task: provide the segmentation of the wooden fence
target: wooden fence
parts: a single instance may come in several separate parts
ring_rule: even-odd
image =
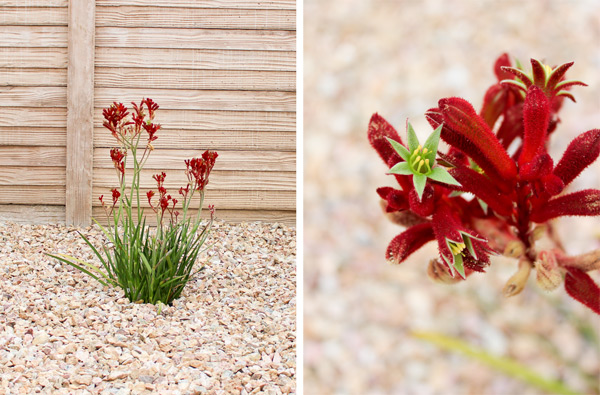
[[[103,215],[98,198],[118,183],[109,154],[114,142],[110,132],[102,128],[101,110],[115,100],[128,103],[150,97],[160,105],[156,121],[162,124],[153,152],[141,177],[142,188],[154,188],[153,174],[164,169],[167,173],[166,187],[175,192],[185,181],[183,160],[209,149],[217,150],[219,155],[206,195],[206,204],[214,204],[219,218],[235,222],[259,220],[293,224],[295,220],[296,115],[295,76],[295,0],[0,0],[0,220],[40,223],[51,222],[84,225]]]

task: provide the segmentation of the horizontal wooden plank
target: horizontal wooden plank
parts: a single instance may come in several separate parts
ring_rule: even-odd
[[[172,7],[199,8],[230,8],[234,9],[238,8],[249,9],[281,9],[294,10],[296,7],[296,0],[206,0],[192,2],[188,0],[96,0],[96,6],[149,6]]]
[[[12,48],[0,47],[0,68],[33,68],[66,69],[67,65],[67,48]]]
[[[154,147],[159,149],[166,148],[172,148],[193,147],[198,146],[209,147],[214,150],[234,150],[242,146],[247,150],[286,151],[295,151],[296,147],[296,133],[292,132],[268,132],[246,131],[230,131],[180,130],[164,128],[160,130],[159,138],[153,144]],[[110,132],[104,128],[97,128],[94,132],[94,143],[95,147],[115,147],[116,141]],[[0,141],[2,141],[2,130],[0,127]]]
[[[33,8],[40,7],[44,8],[51,7],[68,7],[68,0],[0,0],[0,6],[13,7]]]
[[[155,121],[166,127],[174,129],[199,130],[235,130],[240,131],[244,130],[255,131],[295,131],[295,113],[283,112],[256,112],[234,111],[205,111],[183,110],[172,110],[160,109],[157,113]],[[101,127],[103,121],[101,109],[95,109],[95,127]],[[4,126],[3,121],[4,116],[0,114],[0,126]],[[55,126],[49,124],[54,122],[49,120],[45,126]],[[5,118],[12,118],[10,115]]]
[[[295,191],[248,191],[220,190],[210,189],[206,191],[203,206],[206,209],[209,205],[213,205],[217,209],[235,209],[266,210],[295,210],[296,195]],[[93,206],[102,206],[98,197],[103,196],[106,204],[112,204],[111,192],[108,188],[96,187],[93,190]],[[150,211],[150,206],[146,194],[147,190],[145,189],[140,191],[140,206]],[[200,203],[200,193],[195,193],[190,204],[190,208],[197,208]],[[181,211],[181,195],[176,191],[172,191],[173,198],[177,199],[176,209]],[[158,204],[158,197],[156,194],[153,199],[153,204],[156,208]],[[0,187],[0,202],[2,202],[2,187]],[[151,189],[156,193],[156,188]]]
[[[0,205],[0,222],[12,222],[20,224],[65,224],[65,206],[39,205],[12,205]]]
[[[295,39],[295,32],[285,31],[241,30],[201,29],[138,28],[101,27],[96,27],[95,45],[101,47],[144,48],[208,49],[250,50],[271,51],[294,51],[296,46]],[[29,28],[34,31],[41,28]],[[4,43],[0,38],[0,44]],[[0,31],[4,30],[0,26]],[[52,29],[48,27],[42,29]]]
[[[221,209],[215,211],[215,219],[224,221],[230,223],[255,222],[274,223],[278,223],[290,226],[295,226],[296,222],[296,212],[289,210],[235,210]],[[102,225],[107,225],[107,219],[104,210],[100,207],[94,207],[92,213],[94,218]],[[155,226],[157,221],[154,213],[147,213],[146,218],[148,226]],[[205,219],[210,216],[209,210],[202,210],[201,217]],[[197,211],[190,210],[189,215],[196,215]],[[0,221],[2,218],[2,207],[0,207]]]
[[[26,127],[0,127],[0,145],[42,146],[66,146],[66,129],[62,128],[48,128]]]
[[[12,7],[0,6],[0,25],[19,25],[34,26],[38,25],[49,26],[67,26],[68,22],[67,15],[67,8],[55,8],[57,7],[48,8]]]
[[[2,166],[0,169],[0,185],[3,186],[11,185],[15,186],[19,185],[38,186],[66,186],[66,176],[65,167],[41,167],[35,166],[31,167],[17,166]]]
[[[133,101],[137,102],[146,97],[150,97],[164,109],[177,110],[213,110],[218,111],[222,110],[239,111],[276,111],[293,112],[296,108],[295,92],[241,91],[194,90],[180,89],[176,90],[164,89],[118,88],[95,88],[94,101],[95,108],[105,108],[111,105],[114,101],[126,103]],[[0,105],[2,105],[1,96],[2,91],[0,87]]]
[[[0,166],[43,166],[62,167],[66,165],[66,158],[65,160],[66,151],[65,147],[43,147],[13,146],[0,146]]]
[[[295,171],[295,153],[286,152],[268,151],[264,152],[258,151],[218,151],[219,156],[215,165],[215,170],[246,170],[269,171]],[[184,160],[195,157],[199,157],[203,153],[204,149],[155,149],[145,163],[145,169],[185,169]],[[94,167],[103,168],[109,168],[114,167],[110,157],[109,149],[105,148],[95,148],[93,158]],[[127,168],[133,168],[133,161],[129,160],[127,164]]]
[[[0,86],[33,86],[37,87],[42,86],[59,86],[66,87],[67,79],[67,68],[57,69],[46,69],[24,68],[0,68]]]
[[[296,191],[296,177],[295,172],[282,172],[244,171],[226,171],[214,170],[210,176],[210,181],[207,187],[208,190],[216,189],[220,190],[255,191]],[[95,168],[93,175],[93,183],[94,187],[101,187],[108,189],[115,187],[118,183],[116,172],[115,168]],[[176,194],[180,187],[187,185],[187,179],[183,167],[179,169],[167,171],[167,175],[164,186],[168,189],[174,189]],[[158,172],[157,170],[143,169],[140,175],[140,182],[141,188],[149,189],[156,187],[156,181],[151,177]],[[126,172],[126,184],[131,185],[132,172]],[[0,176],[0,183],[4,180]]]
[[[67,93],[66,87],[4,87],[0,86],[0,107],[6,107],[10,106],[15,107],[66,107]]]
[[[25,127],[29,126],[34,127],[66,128],[66,108],[42,108],[20,107],[3,107],[0,113],[0,127]]]
[[[255,70],[278,71],[295,71],[296,65],[295,52],[222,50],[167,49],[133,48],[107,48],[97,47],[95,55],[95,67],[120,67],[186,69],[221,70]],[[0,67],[3,62],[0,58]]]
[[[244,29],[259,30],[295,30],[296,15],[294,10],[266,10],[234,9],[202,8],[191,8],[186,6],[185,8],[144,6],[121,6],[113,7],[97,6],[96,11],[96,26],[127,27],[178,28]]]
[[[211,90],[239,90],[262,91],[296,91],[296,77],[295,72],[283,71],[206,70],[158,69],[126,68],[111,68],[97,67],[95,71],[95,87],[147,88],[188,89]]]
[[[54,47],[63,48],[67,47],[67,26],[0,26],[0,47],[24,47],[33,48],[38,47],[49,48]]]
[[[22,185],[18,186],[12,185],[2,185],[0,188],[0,205],[11,204],[18,204],[23,205],[27,204],[36,205],[65,205],[65,186],[54,186]]]

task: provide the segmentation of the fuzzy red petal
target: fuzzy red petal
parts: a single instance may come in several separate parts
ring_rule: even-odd
[[[386,252],[386,259],[394,263],[400,263],[426,243],[435,239],[430,221],[422,224],[415,225],[409,228],[394,238],[389,245]]]
[[[542,90],[536,86],[531,86],[528,90],[523,107],[524,139],[519,161],[519,165],[523,165],[531,161],[539,152],[542,149],[545,142],[550,119],[550,113],[551,111],[550,102]]]
[[[498,80],[501,81],[507,79],[513,79],[513,75],[503,70],[502,67],[510,67],[511,65],[510,59],[508,53],[503,53],[496,61],[494,67],[494,71]]]
[[[490,128],[492,128],[499,117],[505,111],[507,98],[509,92],[502,84],[494,84],[485,93],[482,107],[480,114]]]
[[[567,272],[565,279],[565,288],[568,294],[575,299],[588,307],[597,314],[600,314],[600,288],[586,272],[578,268],[566,266]]]
[[[564,195],[549,201],[535,208],[531,214],[531,220],[535,222],[541,223],[560,216],[596,216],[600,215],[600,190],[592,189],[588,189]]]
[[[428,183],[425,188],[421,199],[419,199],[418,195],[415,189],[412,189],[409,194],[409,199],[410,209],[417,214],[423,217],[426,217],[432,214],[434,210],[435,197],[434,196],[434,188]]]
[[[551,157],[547,153],[543,153],[538,155],[532,160],[519,168],[519,174],[522,179],[528,181],[532,180],[539,179],[551,173],[553,168],[553,161]]]
[[[557,176],[567,185],[573,181],[583,170],[597,159],[600,154],[600,129],[593,129],[582,134],[577,137],[570,143],[554,171],[554,174]]]
[[[379,187],[376,191],[382,199],[384,199],[387,203],[385,211],[388,212],[393,212],[407,209],[409,206],[405,191],[398,190],[391,187]]]
[[[498,214],[504,216],[509,216],[512,212],[512,203],[506,194],[502,192],[487,178],[483,175],[467,167],[461,166],[449,170],[449,173],[462,185],[456,189],[472,193],[486,203]]]
[[[558,84],[563,78],[568,69],[574,64],[574,62],[571,62],[558,66],[552,73],[548,81],[547,86],[550,88],[554,88],[556,84]]]
[[[522,120],[523,116],[523,103],[519,103],[507,109],[504,115],[503,121],[498,130],[497,136],[506,150],[516,138],[523,136],[523,124]]]
[[[402,143],[400,137],[394,127],[390,124],[382,117],[376,113],[370,119],[368,130],[368,138],[371,144],[379,154],[388,167],[391,162],[393,167],[393,165],[401,161],[401,157],[396,152],[391,145],[386,139],[386,137],[396,141]]]
[[[516,165],[510,158],[508,154],[486,123],[475,111],[472,105],[464,99],[453,97],[439,100],[439,108],[443,116],[444,127],[441,137],[450,144],[454,141],[464,140],[460,146],[455,146],[472,157],[484,171],[498,174],[503,180],[513,180],[517,173]],[[452,137],[448,130],[461,137],[460,138]]]

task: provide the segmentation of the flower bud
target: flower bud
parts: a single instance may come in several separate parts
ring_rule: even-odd
[[[506,246],[503,253],[504,256],[515,258],[520,258],[525,252],[525,245],[520,240],[514,239],[516,240],[511,240]]]
[[[538,260],[535,261],[536,277],[536,281],[539,287],[546,291],[551,291],[557,288],[562,283],[563,279],[562,272],[557,263],[555,254],[551,251],[541,251],[538,256]]]
[[[427,271],[428,276],[433,280],[438,283],[451,284],[458,283],[462,278],[459,276],[452,277],[447,266],[443,264],[436,258],[431,260],[430,260]]]
[[[519,266],[518,270],[507,282],[503,289],[503,294],[507,297],[514,296],[520,293],[524,288],[528,279],[529,275],[531,271],[531,266],[529,262],[522,258],[519,262]]]

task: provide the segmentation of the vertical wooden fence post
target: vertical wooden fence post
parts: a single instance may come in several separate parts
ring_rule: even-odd
[[[93,130],[94,100],[94,64],[95,42],[95,0],[69,0],[68,55],[67,100],[67,143],[66,174],[66,221],[67,225],[84,226],[90,225],[92,212]]]

